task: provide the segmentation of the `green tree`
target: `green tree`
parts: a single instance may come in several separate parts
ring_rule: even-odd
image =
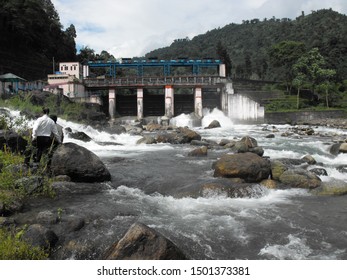
[[[216,48],[216,52],[219,59],[225,64],[226,70],[226,76],[229,77],[231,76],[232,63],[229,55],[227,50],[223,45],[221,41],[218,41]]]
[[[77,54],[77,58],[80,63],[84,64],[89,61],[93,61],[96,60],[96,55],[94,50],[87,46],[85,46],[81,48],[79,54]]]
[[[300,42],[292,41],[283,41],[277,44],[272,45],[269,51],[270,63],[280,72],[282,77],[285,81],[287,86],[287,91],[290,92],[291,88],[291,83],[295,75],[293,70],[293,66],[297,61],[305,52],[305,47],[304,43]]]
[[[321,77],[321,82],[318,86],[318,90],[322,91],[325,95],[325,99],[326,107],[329,108],[329,94],[331,90],[334,90],[334,83],[332,82],[332,78],[336,75],[336,71],[331,69],[321,69],[320,74],[319,74]]]
[[[293,70],[296,76],[300,75],[304,77],[305,81],[309,83],[311,87],[312,93],[315,94],[316,87],[321,83],[326,80],[329,75],[330,77],[331,71],[325,68],[326,63],[324,58],[319,52],[318,48],[314,48],[306,53],[298,59],[297,63],[293,64]]]
[[[304,84],[305,80],[305,76],[304,74],[299,72],[294,78],[292,82],[292,83],[297,89],[297,109],[299,109],[300,95],[300,91],[302,88]]]

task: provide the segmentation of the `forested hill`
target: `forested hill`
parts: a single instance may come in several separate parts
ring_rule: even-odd
[[[58,14],[50,0],[18,0],[14,1],[0,0],[0,74],[10,72],[29,80],[42,79],[46,79],[48,73],[52,73],[53,69],[53,57],[55,61],[74,61],[76,58],[76,46],[75,42],[76,32],[74,26],[70,25],[66,30],[63,30]]]
[[[237,78],[249,78],[265,80],[274,80],[279,79],[280,73],[278,68],[273,68],[270,62],[269,53],[270,47],[283,41],[295,41],[304,43],[307,50],[317,47],[326,60],[329,68],[337,69],[338,79],[347,79],[347,16],[338,13],[330,9],[315,11],[308,15],[302,15],[293,20],[287,18],[281,19],[277,19],[274,17],[270,19],[262,19],[244,20],[242,24],[230,24],[222,28],[214,29],[202,35],[198,35],[190,40],[189,38],[175,40],[170,46],[152,51],[145,56],[148,57],[157,57],[163,59],[175,59],[179,57],[199,58],[208,57],[218,58],[216,51],[218,42],[227,52],[232,62],[232,77]]]

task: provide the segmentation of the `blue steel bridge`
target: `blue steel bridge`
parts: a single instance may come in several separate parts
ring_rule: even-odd
[[[117,78],[117,70],[130,69],[134,69],[137,73],[137,77],[142,77],[147,69],[152,68],[158,68],[158,67],[162,69],[162,76],[167,77],[172,75],[172,70],[178,67],[191,68],[191,75],[202,75],[202,70],[207,68],[214,69],[217,77],[219,71],[220,65],[224,64],[219,60],[207,58],[203,59],[195,59],[197,60],[183,58],[172,60],[160,60],[152,58],[148,59],[137,59],[123,58],[119,61],[88,61],[87,66],[91,69],[95,69],[100,68],[105,69],[108,77]]]

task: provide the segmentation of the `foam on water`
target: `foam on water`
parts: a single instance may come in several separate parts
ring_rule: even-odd
[[[205,109],[203,110],[202,127],[207,127],[212,121],[217,120],[218,120],[222,128],[228,128],[233,127],[233,123],[232,120],[221,111],[215,108],[212,111],[208,109]]]

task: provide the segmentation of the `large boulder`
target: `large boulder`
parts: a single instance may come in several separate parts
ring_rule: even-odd
[[[264,189],[258,184],[241,183],[231,182],[233,181],[225,182],[220,181],[214,182],[206,183],[201,186],[200,185],[199,196],[204,197],[221,197],[240,198],[244,198],[261,197],[264,193]]]
[[[182,144],[189,143],[193,140],[201,140],[201,136],[196,132],[185,127],[180,127],[177,129],[178,135],[177,133],[176,141],[178,144]]]
[[[311,172],[303,169],[290,169],[292,170],[287,170],[282,173],[279,178],[279,181],[285,185],[286,185],[292,188],[296,188],[313,189],[319,187],[321,184],[321,180],[318,176]]]
[[[68,133],[70,138],[76,139],[84,142],[88,142],[92,140],[92,138],[90,136],[83,132],[77,131],[78,132],[74,132]]]
[[[265,153],[264,152],[263,148],[258,146],[257,140],[249,136],[245,136],[240,140],[235,142],[231,147],[232,150],[237,153],[242,153],[251,152],[261,156]]]
[[[191,143],[194,140],[200,141],[201,139],[201,135],[196,132],[185,127],[178,127],[174,132],[168,133],[165,131],[161,133],[158,133],[158,134],[156,139],[158,143],[183,144]]]
[[[3,149],[5,145],[6,147],[11,149],[12,152],[19,152],[23,153],[25,150],[27,146],[27,140],[26,140],[16,132],[9,130],[0,130],[0,149]]]
[[[217,128],[221,127],[221,126],[219,122],[220,121],[214,120],[206,127],[204,128],[206,129],[210,129]]]
[[[335,179],[325,182],[322,182],[321,186],[318,187],[312,190],[311,189],[311,193],[321,196],[331,196],[346,195],[347,193],[347,183],[341,180]]]
[[[240,178],[244,179],[247,182],[258,182],[269,177],[271,170],[270,162],[266,159],[259,156],[253,153],[247,152],[246,153],[236,154],[228,154],[221,157],[214,165],[215,169],[214,174],[215,177]]]
[[[134,223],[129,229],[122,239],[112,245],[107,251],[104,258],[108,260],[182,260],[187,259],[186,257],[176,245],[159,233],[145,225],[141,223]]]
[[[66,175],[70,177],[72,181],[79,182],[99,182],[108,181],[112,178],[108,170],[99,158],[93,153],[85,148],[73,143],[66,143],[59,146],[52,156],[51,165],[51,170],[53,175],[57,176],[62,175]]]
[[[34,246],[38,246],[46,249],[50,249],[54,247],[58,240],[58,238],[56,234],[51,230],[39,224],[32,224],[34,225],[30,225],[23,235],[23,239],[27,242]]]
[[[188,156],[198,157],[202,157],[207,156],[207,152],[208,150],[206,146],[204,146],[193,150],[188,153]]]

